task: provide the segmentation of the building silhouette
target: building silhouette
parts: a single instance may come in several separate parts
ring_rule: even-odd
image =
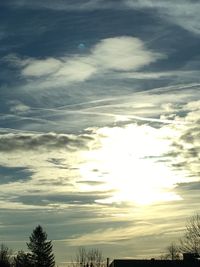
[[[183,260],[160,260],[152,259],[148,260],[136,259],[115,259],[110,265],[110,267],[200,267],[200,262],[199,255],[192,253],[184,253],[183,256]]]

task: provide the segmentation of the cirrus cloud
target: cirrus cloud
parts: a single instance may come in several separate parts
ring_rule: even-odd
[[[125,6],[126,4],[129,8],[138,9],[153,9],[164,19],[171,22],[172,23],[176,24],[185,29],[196,34],[200,33],[199,21],[200,22],[199,16],[199,12],[200,4],[198,1],[192,1],[184,0],[180,2],[181,1],[176,0],[172,2],[173,1],[165,0],[156,1],[150,0],[125,0]]]

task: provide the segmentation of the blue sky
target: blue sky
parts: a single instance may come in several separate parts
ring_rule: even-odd
[[[0,68],[0,182],[1,186],[0,193],[0,236],[2,241],[15,249],[25,248],[25,242],[33,228],[38,224],[43,225],[53,242],[58,264],[69,261],[78,246],[97,247],[102,250],[104,255],[111,258],[124,257],[150,258],[162,254],[166,246],[181,236],[188,217],[199,211],[199,169],[200,146],[199,140],[200,102],[199,92],[200,80],[199,70],[200,20],[198,12],[200,5],[198,1],[130,0],[107,1],[101,0],[86,1],[82,0],[34,1],[10,0],[0,2]]]

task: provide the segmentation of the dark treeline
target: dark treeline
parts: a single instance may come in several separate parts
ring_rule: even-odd
[[[14,252],[5,245],[3,243],[0,248],[0,267],[55,267],[55,260],[53,252],[53,248],[52,241],[48,241],[46,233],[39,224],[33,231],[29,238],[29,242],[27,244],[28,253],[21,250],[16,253],[12,253]],[[87,250],[84,248],[79,248],[76,253],[74,258],[71,263],[71,267],[103,267],[104,261],[101,251],[97,249],[93,249]]]
[[[0,267],[55,267],[55,261],[52,242],[47,240],[47,234],[39,224],[33,231],[31,235],[27,244],[28,252],[20,251],[17,253],[13,253],[6,245],[2,244],[0,248]],[[197,214],[193,216],[187,221],[185,231],[182,238],[176,243],[172,243],[166,247],[166,252],[159,257],[162,259],[180,260],[182,253],[191,253],[200,254],[200,215]],[[105,262],[101,252],[97,249],[93,249],[87,250],[84,248],[79,248],[74,258],[71,263],[71,267],[101,267],[105,265],[104,262]]]
[[[19,252],[15,255],[14,256],[12,252],[9,248],[2,244],[0,250],[0,266],[3,267],[54,267],[55,265],[52,242],[47,240],[47,235],[40,225],[38,225],[33,231],[30,237],[29,238],[29,242],[27,243],[27,247],[30,252],[18,251]]]

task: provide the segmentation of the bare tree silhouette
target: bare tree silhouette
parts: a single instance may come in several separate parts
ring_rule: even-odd
[[[190,217],[186,224],[186,228],[185,233],[183,237],[180,241],[180,251],[183,252],[188,252],[200,254],[200,215],[198,214],[195,215],[191,217]]]
[[[75,267],[100,267],[104,265],[104,259],[101,251],[95,248],[87,250],[83,247],[79,247],[77,251],[75,257],[72,261],[72,265]]]

